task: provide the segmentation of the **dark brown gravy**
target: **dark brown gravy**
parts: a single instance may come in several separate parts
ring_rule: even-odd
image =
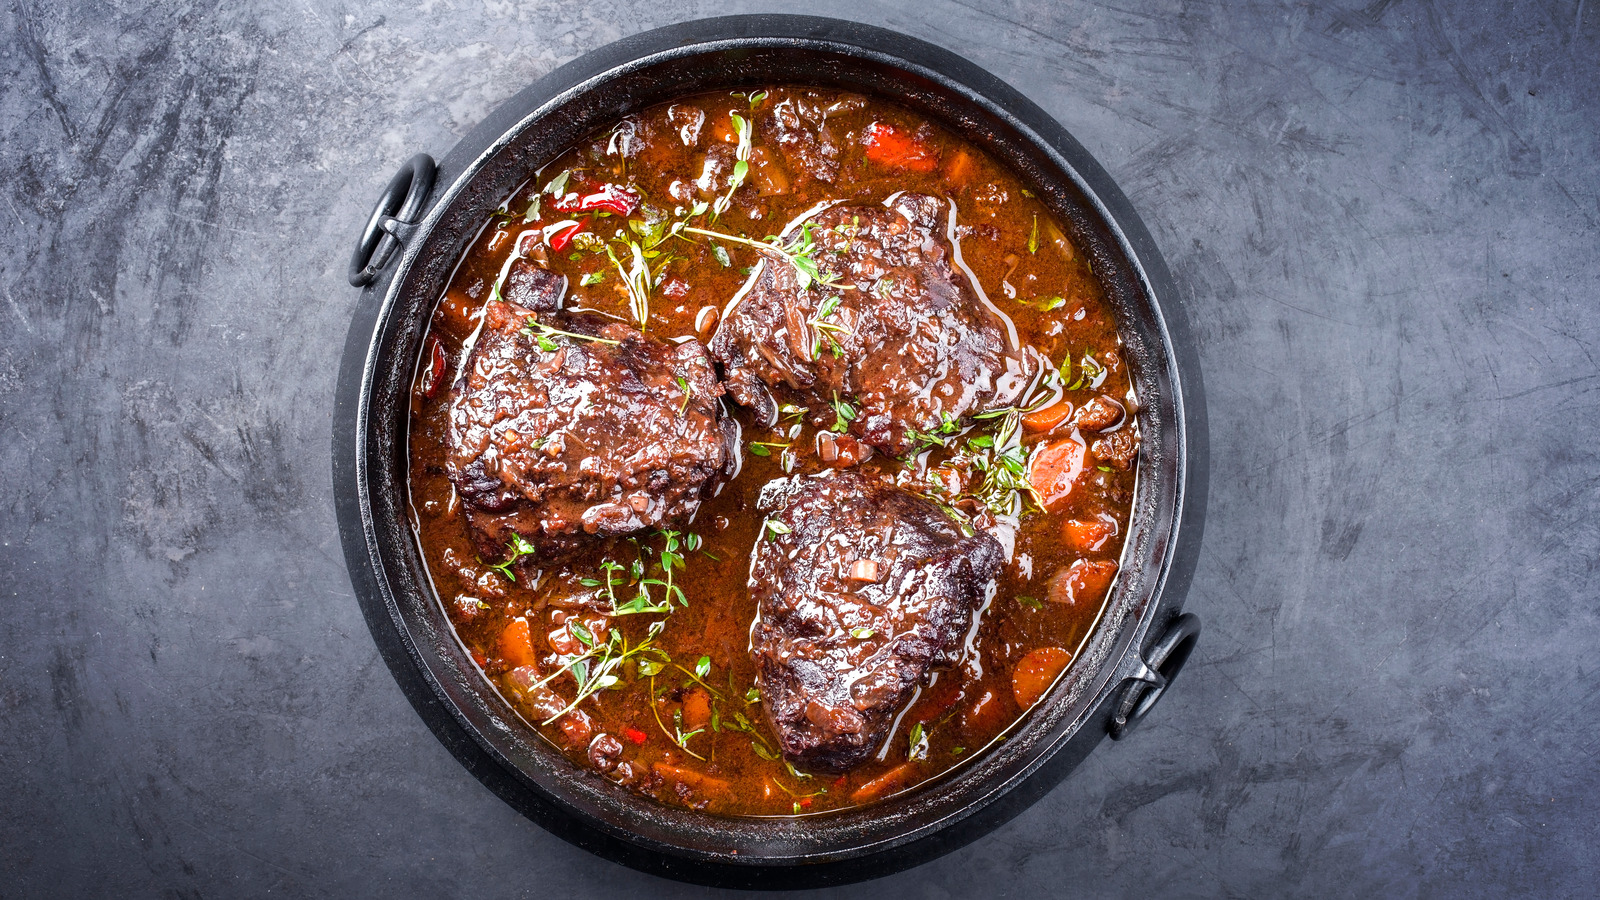
[[[955,203],[960,253],[979,286],[1015,324],[1019,338],[1060,366],[1070,355],[1065,397],[1077,408],[1102,395],[1134,409],[1113,316],[1087,261],[1023,184],[979,150],[917,116],[876,99],[790,88],[769,90],[757,104],[745,95],[708,94],[649,109],[564,154],[518,190],[471,244],[434,316],[413,401],[409,448],[412,501],[420,545],[440,600],[474,659],[524,717],[579,764],[661,801],[729,815],[794,815],[859,805],[914,786],[979,755],[1025,713],[1017,697],[1047,687],[1066,656],[1076,653],[1101,614],[1108,576],[1078,581],[1078,597],[1052,578],[1080,559],[1104,563],[1119,558],[1136,471],[1105,464],[1089,451],[1067,498],[1044,513],[1031,503],[1016,534],[1014,556],[1003,570],[960,670],[940,672],[912,704],[877,757],[841,777],[798,773],[777,759],[759,700],[749,699],[755,676],[746,641],[754,610],[744,582],[763,516],[753,508],[762,484],[785,475],[783,443],[793,445],[793,472],[818,471],[814,427],[766,429],[741,409],[743,470],[683,528],[702,540],[673,575],[688,604],[664,615],[599,616],[583,603],[605,592],[595,585],[603,558],[629,566],[640,554],[629,540],[595,546],[550,569],[517,568],[515,582],[478,556],[442,465],[448,385],[433,386],[434,338],[452,374],[480,309],[522,233],[573,217],[550,209],[550,196],[534,197],[561,172],[578,169],[592,181],[625,185],[668,213],[717,194],[683,191],[728,153],[738,140],[730,113],[753,121],[749,177],[711,228],[760,240],[823,199],[876,204],[898,191],[920,191]],[[551,710],[536,710],[511,674],[522,655],[549,674],[558,648],[574,651],[570,616],[603,635],[612,627],[635,646],[653,621],[666,622],[654,642],[672,661],[653,676],[640,676],[634,659],[618,667],[619,685],[595,693],[552,725],[538,725]],[[740,289],[757,253],[726,243],[727,268],[709,240],[668,240],[674,260],[651,295],[648,332],[665,337],[708,335],[706,320]],[[547,253],[549,267],[569,278],[568,303],[630,320],[629,296],[611,259],[584,240]],[[831,184],[807,175],[803,157],[785,149],[770,134],[770,110],[801,95],[824,110],[838,170]],[[875,123],[915,137],[914,153],[868,154],[862,137]],[[1092,448],[1097,437],[1068,423],[1025,435],[1032,457],[1071,436]],[[590,216],[583,229],[608,239],[627,226],[621,217]],[[1067,521],[1115,523],[1114,534],[1074,532],[1081,549],[1068,546]],[[642,536],[648,575],[658,575],[662,536]],[[902,463],[880,454],[862,465],[892,477]],[[568,701],[575,688],[570,672],[547,685]],[[609,735],[621,752],[590,754],[599,735]],[[696,141],[684,143],[697,111],[704,116]],[[531,649],[522,647],[519,620],[527,623]],[[634,595],[634,585],[617,583],[617,598]],[[969,438],[993,427],[979,421]]]

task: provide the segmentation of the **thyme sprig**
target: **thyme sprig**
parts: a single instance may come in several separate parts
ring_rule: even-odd
[[[492,564],[491,568],[498,571],[512,582],[516,582],[516,576],[510,568],[524,556],[529,556],[535,553],[535,547],[518,533],[513,531],[511,540],[507,545],[512,555],[504,562],[497,564]]]
[[[809,289],[813,283],[842,290],[850,290],[854,287],[840,284],[837,276],[831,273],[825,274],[819,270],[815,255],[819,247],[811,237],[813,223],[806,223],[801,229],[800,236],[786,247],[780,236],[769,236],[764,242],[745,237],[686,225],[682,231],[750,247],[770,257],[784,260],[795,270],[800,289]]]
[[[664,663],[670,661],[668,653],[652,644],[665,628],[665,620],[658,620],[649,626],[646,638],[637,645],[631,645],[618,629],[612,627],[603,641],[574,620],[568,629],[585,648],[581,653],[561,656],[561,666],[549,675],[532,685],[530,690],[547,684],[561,675],[570,673],[578,687],[577,693],[567,706],[541,723],[548,725],[574,709],[584,700],[600,691],[616,687],[620,682],[619,670],[623,663],[632,658],[653,658]]]
[[[542,351],[554,352],[560,346],[552,339],[556,336],[616,346],[620,345],[620,341],[566,331],[554,328],[538,321],[535,317],[529,316],[521,333],[533,337]]]
[[[752,122],[739,114],[730,112],[730,119],[735,131],[737,142],[735,164],[730,174],[729,185],[726,194],[717,198],[712,205],[712,220],[714,221],[731,206],[733,194],[745,183],[749,170],[749,161],[753,148],[753,127]]]

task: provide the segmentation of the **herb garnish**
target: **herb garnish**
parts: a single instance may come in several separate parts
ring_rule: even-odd
[[[686,378],[681,376],[675,376],[675,380],[678,386],[683,393],[683,399],[678,412],[678,417],[681,418],[685,415],[687,407],[693,394],[693,388]]]
[[[712,207],[712,216],[713,222],[731,206],[731,199],[735,191],[743,185],[749,170],[749,161],[753,147],[752,140],[752,123],[739,114],[730,112],[730,119],[734,127],[737,140],[736,161],[730,176],[726,194],[716,199]]]
[[[836,422],[830,427],[830,431],[837,433],[844,433],[859,414],[858,410],[847,401],[840,400],[836,391],[830,404],[836,415]]]
[[[621,681],[616,673],[624,662],[632,658],[653,657],[663,661],[670,659],[665,651],[653,646],[653,641],[664,630],[665,620],[659,620],[650,624],[645,640],[632,647],[616,628],[609,629],[607,640],[601,641],[579,624],[568,629],[586,648],[582,653],[561,657],[562,665],[554,672],[532,685],[530,689],[543,686],[564,673],[570,673],[578,686],[578,691],[571,703],[541,723],[548,725],[575,708],[585,699],[599,691],[615,687]]]
[[[644,256],[643,247],[636,241],[628,240],[623,242],[631,253],[631,262],[626,269],[611,245],[607,244],[605,249],[608,257],[620,275],[626,288],[629,298],[630,310],[643,331],[646,326],[649,314],[649,294],[651,287],[651,272]]]
[[[524,538],[518,533],[513,531],[511,540],[508,545],[512,555],[504,562],[491,565],[491,568],[498,571],[513,583],[517,580],[510,567],[525,556],[534,554],[535,548]]]
[[[812,360],[820,356],[822,340],[827,339],[835,358],[843,357],[843,349],[832,333],[850,334],[851,330],[843,325],[825,320],[838,309],[842,298],[840,294],[828,294],[819,305],[815,316],[808,320],[808,324],[813,327],[814,331],[811,352]]]
[[[776,540],[778,536],[790,534],[792,531],[791,527],[779,521],[772,519],[767,519],[764,523],[764,528],[766,532],[768,540]]]
[[[529,316],[521,333],[533,337],[542,351],[554,352],[559,346],[552,338],[557,335],[575,339],[616,346],[620,345],[620,341],[556,329],[540,322],[534,316]]]
[[[1087,351],[1078,363],[1079,373],[1077,380],[1072,380],[1073,362],[1070,350],[1058,371],[1064,384],[1070,380],[1071,384],[1066,384],[1065,390],[1078,390],[1086,387],[1092,389],[1097,388],[1102,382],[1107,369]]]
[[[912,760],[926,760],[928,752],[928,736],[924,728],[924,723],[918,722],[913,727],[909,736],[909,746],[907,759]]]
[[[758,241],[750,238],[684,225],[682,231],[747,246],[757,250],[765,255],[778,257],[785,261],[795,270],[799,289],[806,290],[814,283],[843,290],[854,288],[839,284],[837,276],[830,274],[824,275],[818,268],[815,256],[818,246],[811,237],[813,222],[802,226],[800,236],[786,246],[780,236],[769,236],[766,241]]]

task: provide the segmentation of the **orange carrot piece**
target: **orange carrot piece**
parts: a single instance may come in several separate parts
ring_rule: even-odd
[[[685,729],[690,731],[702,729],[709,725],[711,716],[711,703],[709,694],[702,688],[696,687],[688,692],[684,697],[682,708],[683,724]]]
[[[703,794],[714,794],[725,793],[731,788],[728,781],[701,773],[688,768],[676,766],[661,762],[657,762],[652,765],[653,772],[665,782],[669,784],[675,783],[680,784],[691,790]]]
[[[944,178],[947,184],[958,188],[964,186],[970,179],[973,173],[974,163],[972,154],[965,150],[958,150],[948,158],[944,167]]]
[[[913,783],[918,773],[918,765],[909,761],[901,764],[857,788],[851,795],[851,800],[860,803],[878,799]]]
[[[500,656],[513,667],[536,665],[536,656],[532,643],[529,625],[525,617],[513,617],[500,636],[499,645]]]
[[[1102,548],[1118,531],[1115,521],[1067,519],[1062,525],[1062,539],[1073,550],[1084,553],[1096,551]]]
[[[863,133],[866,159],[877,164],[925,173],[933,172],[938,166],[939,161],[935,152],[927,147],[914,135],[885,122],[873,122]]]
[[[1085,457],[1085,447],[1080,441],[1069,438],[1043,446],[1035,451],[1029,467],[1029,480],[1042,499],[1047,510],[1056,506],[1070,494],[1084,467]]]
[[[1031,708],[1048,690],[1071,660],[1071,653],[1059,647],[1044,647],[1032,651],[1025,655],[1015,668],[1013,674],[1013,689],[1018,706],[1025,710]]]
[[[1109,560],[1077,559],[1066,569],[1058,572],[1051,578],[1047,598],[1050,602],[1074,605],[1080,603],[1097,604],[1107,591],[1118,569],[1117,563]]]
[[[1069,402],[1062,399],[1053,404],[1034,411],[1023,416],[1022,421],[1025,429],[1030,432],[1048,432],[1073,413],[1073,405]]]

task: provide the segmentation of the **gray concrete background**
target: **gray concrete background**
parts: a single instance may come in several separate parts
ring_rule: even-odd
[[[1600,682],[1597,672],[1600,342],[1600,7],[1577,0],[1546,3],[1091,3],[816,0],[801,10],[894,27],[971,57],[1054,113],[1112,171],[1164,249],[1196,328],[1210,405],[1213,469],[1203,554],[1188,604],[1208,630],[1179,684],[1133,740],[1104,747],[1052,794],[999,832],[937,862],[837,896],[1594,896],[1600,876]],[[348,249],[382,181],[413,151],[441,154],[498,102],[558,64],[621,36],[682,19],[779,7],[771,3],[465,2],[36,3],[11,0],[0,13],[0,836],[0,896],[691,896],[701,892],[600,862],[524,821],[461,768],[421,724],[379,659],[346,580],[330,497],[330,410],[336,363],[357,294],[343,283]]]

